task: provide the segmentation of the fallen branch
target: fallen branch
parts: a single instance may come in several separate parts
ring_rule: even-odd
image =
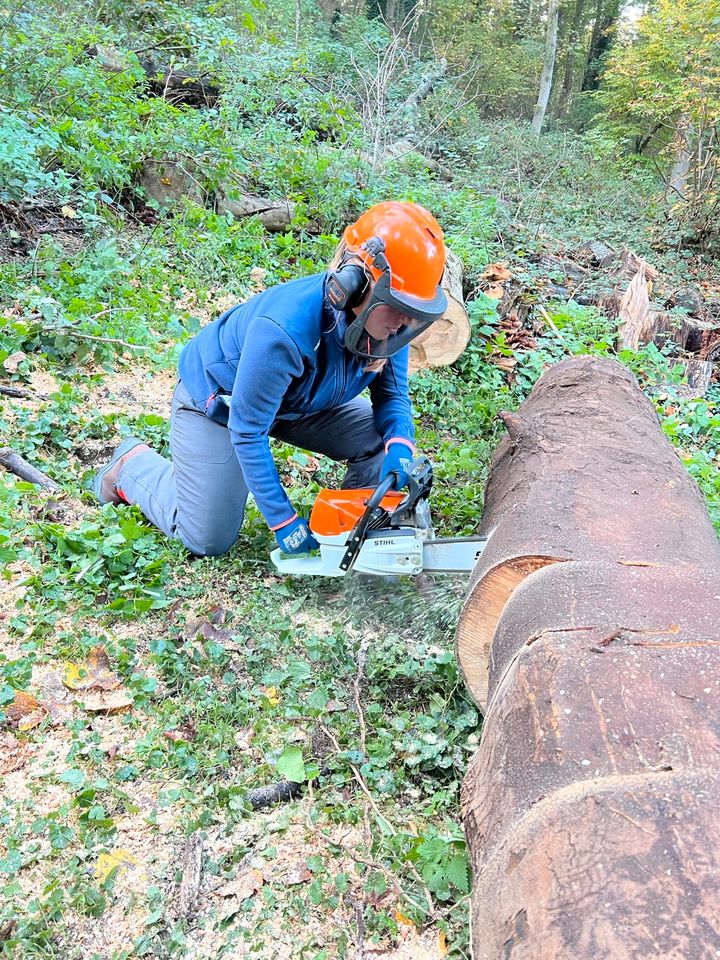
[[[353,693],[356,710],[360,727],[360,748],[363,755],[366,753],[366,725],[361,700],[361,687],[365,678],[365,671],[367,660],[369,644],[369,640],[366,636],[362,641],[359,648],[356,661],[357,669],[356,675],[353,684]]]
[[[57,483],[45,474],[34,467],[20,455],[16,453],[10,448],[0,448],[0,465],[23,480],[37,485],[54,493],[61,489]]]
[[[248,790],[246,798],[253,810],[258,810],[280,802],[286,802],[300,796],[302,784],[281,780],[274,784]]]
[[[132,350],[141,350],[145,349],[142,345],[132,344],[119,338],[103,337],[86,333],[76,330],[72,323],[67,323],[59,325],[42,325],[43,332],[48,333],[66,333],[74,337],[92,341],[119,345]],[[133,308],[116,307],[108,308],[87,319],[93,320],[118,310],[129,310]],[[26,317],[27,320],[36,321],[43,321],[42,314],[34,313]]]
[[[393,836],[397,836],[397,831],[393,824],[381,813],[373,796],[362,774],[356,765],[350,763],[349,766],[358,785],[367,798],[377,818],[385,825],[385,829]],[[427,902],[429,915],[433,915],[434,909],[432,897],[429,889],[414,866],[408,862],[407,866],[422,890]],[[338,753],[342,752],[337,740],[328,728],[323,726],[325,732],[334,745]]]
[[[199,832],[195,832],[186,840],[181,854],[182,864],[182,874],[178,896],[178,918],[189,919],[194,913],[201,882],[203,841]]]
[[[119,345],[130,350],[142,350],[145,348],[141,345],[128,343],[128,342],[118,338],[103,337],[84,333],[75,330],[71,327],[62,327],[58,328],[44,328],[49,332],[68,332],[73,336],[77,338],[84,339],[96,342]]]
[[[539,305],[538,309],[545,321],[560,341],[564,343],[564,339],[562,334],[548,313],[543,306]]]
[[[14,387],[8,386],[0,385],[0,395],[4,395],[15,398],[27,399],[33,397],[33,394],[29,391]]]
[[[360,900],[353,903],[356,923],[356,949],[355,956],[356,960],[364,960],[365,955],[364,948],[364,936],[365,932],[364,913],[364,901]]]

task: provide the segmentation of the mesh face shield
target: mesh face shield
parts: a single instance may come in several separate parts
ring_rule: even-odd
[[[388,264],[375,284],[367,304],[360,314],[347,327],[344,340],[347,349],[357,356],[371,361],[391,357],[427,329],[442,316],[447,307],[447,298],[439,286],[434,297],[430,302],[392,290],[390,268]],[[403,323],[396,332],[381,341],[371,337],[365,328],[367,322],[373,311],[383,304],[402,314]]]

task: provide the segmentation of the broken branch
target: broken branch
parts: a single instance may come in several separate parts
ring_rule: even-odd
[[[57,483],[45,474],[34,467],[20,455],[16,453],[10,448],[0,448],[0,465],[23,480],[37,485],[54,493],[61,489]]]

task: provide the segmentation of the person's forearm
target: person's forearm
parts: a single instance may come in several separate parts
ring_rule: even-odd
[[[296,513],[282,485],[270,451],[268,438],[261,436],[248,436],[233,431],[233,446],[241,466],[246,484],[266,522],[273,531],[295,518]]]

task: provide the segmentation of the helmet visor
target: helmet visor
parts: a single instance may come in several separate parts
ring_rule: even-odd
[[[447,298],[439,286],[433,301],[425,301],[399,293],[391,288],[389,274],[384,273],[376,282],[367,305],[358,316],[347,328],[345,336],[345,345],[354,354],[369,360],[382,359],[392,356],[430,327],[432,323],[441,317],[447,308]],[[393,319],[388,323],[374,323],[373,313],[382,306],[390,307],[393,312]],[[369,320],[371,329],[365,328]]]

